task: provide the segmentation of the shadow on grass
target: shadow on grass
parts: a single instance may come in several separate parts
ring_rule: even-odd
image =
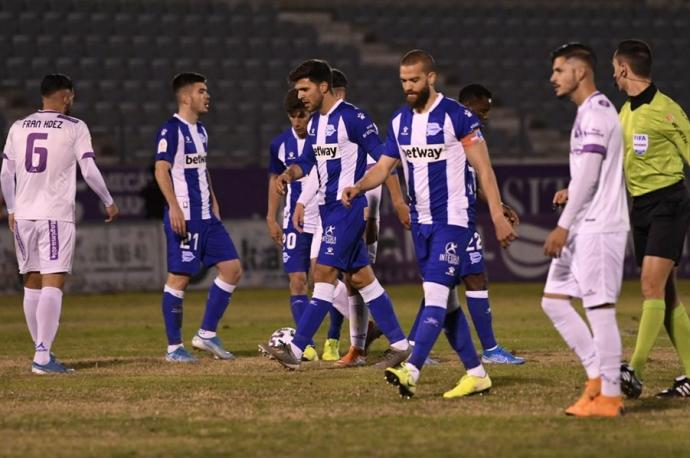
[[[625,408],[626,414],[646,414],[652,412],[659,412],[683,409],[687,409],[687,400],[681,399],[665,399],[652,397],[632,401],[630,400],[626,401]]]
[[[495,387],[499,386],[504,387],[517,385],[534,384],[544,386],[548,386],[552,385],[553,381],[546,377],[539,377],[530,375],[526,373],[519,373],[521,374],[509,375],[494,375],[490,374],[493,386]]]
[[[68,365],[76,370],[105,368],[108,367],[129,365],[130,364],[140,364],[144,363],[149,364],[160,362],[160,358],[142,357],[134,357],[132,358],[109,358],[105,359],[83,360],[68,363]]]

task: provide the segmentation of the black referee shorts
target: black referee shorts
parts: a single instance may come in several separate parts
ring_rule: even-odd
[[[673,185],[633,198],[631,217],[635,255],[638,266],[641,266],[644,256],[654,256],[672,260],[677,265],[682,254],[683,248],[690,219],[690,197],[683,180]]]

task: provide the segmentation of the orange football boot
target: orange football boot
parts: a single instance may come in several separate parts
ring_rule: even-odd
[[[348,367],[355,367],[364,366],[366,363],[366,358],[364,350],[351,346],[348,352],[341,358],[335,362],[335,365],[343,368]]]
[[[601,389],[601,378],[599,377],[594,379],[590,379],[586,382],[584,391],[580,398],[572,405],[565,410],[566,415],[579,416],[584,416],[584,410],[587,405],[593,401],[596,397],[600,395]]]

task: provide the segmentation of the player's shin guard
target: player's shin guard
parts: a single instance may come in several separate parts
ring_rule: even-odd
[[[369,317],[369,311],[364,302],[359,294],[356,294],[348,298],[350,311],[349,316],[350,337],[351,345],[361,350],[364,350],[366,342]]]
[[[291,311],[295,325],[296,326],[298,325],[303,313],[306,306],[309,300],[307,295],[291,295],[290,298],[290,303]]]
[[[182,338],[181,331],[183,319],[183,305],[184,292],[172,288],[166,285],[164,291],[162,302],[162,309],[168,342],[168,345],[178,345],[182,343]]]
[[[446,336],[451,347],[458,355],[466,369],[469,370],[478,367],[482,367],[472,340],[468,323],[461,309],[459,308],[445,315],[444,328]]]
[[[584,321],[572,306],[570,300],[542,297],[542,308],[557,329],[568,346],[574,350],[586,371],[588,379],[594,379],[600,376],[600,361],[594,344],[594,340],[589,329]]]
[[[413,346],[415,343],[415,339],[419,324],[421,317],[425,307],[425,302],[424,297],[421,301],[419,309],[409,333],[408,339]]]
[[[422,368],[443,327],[450,288],[440,284],[431,282],[423,282],[425,306],[418,321],[418,327],[415,336],[415,345],[410,358],[409,362],[419,369]]]
[[[598,308],[586,309],[586,314],[592,329],[594,343],[600,362],[601,384],[601,393],[606,397],[621,396],[620,377],[620,371],[622,351],[622,345],[619,331],[616,319],[615,309],[612,307],[600,307]]]
[[[219,321],[223,316],[228,306],[236,286],[225,282],[217,277],[214,281],[209,290],[204,316],[201,326],[201,330],[212,333],[216,332]],[[214,336],[203,335],[200,337],[209,338]]]
[[[320,282],[315,284],[312,298],[305,309],[297,329],[296,334],[292,342],[293,346],[302,351],[308,345],[331,308],[335,289],[332,284]],[[294,356],[302,356],[297,354]]]
[[[483,349],[487,350],[495,348],[497,344],[494,334],[492,324],[492,318],[489,299],[487,290],[482,291],[466,291],[466,297],[468,309],[470,314],[475,328]]]
[[[58,329],[62,302],[63,293],[59,288],[51,287],[42,287],[36,314],[37,326],[37,332],[35,344],[36,351],[33,362],[43,365],[47,364],[50,360],[50,351]]]
[[[399,350],[406,350],[408,346],[405,336],[400,326],[390,298],[378,281],[374,280],[373,282],[360,290],[360,294],[365,302],[369,307],[372,316],[392,346]]]
[[[28,328],[33,342],[36,343],[37,337],[37,312],[41,291],[40,289],[32,289],[24,287],[23,309]]]
[[[634,352],[631,358],[630,364],[640,379],[643,379],[643,371],[650,352],[654,344],[663,325],[666,305],[663,299],[656,300],[645,300],[643,304],[643,309],[638,331]]]
[[[333,306],[329,311],[330,323],[327,335],[327,339],[332,339],[339,340],[340,338],[343,321],[345,316],[349,315],[349,310],[347,290],[347,286],[342,281],[338,281],[334,291]]]

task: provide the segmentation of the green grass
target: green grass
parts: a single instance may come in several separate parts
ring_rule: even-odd
[[[563,408],[578,397],[585,374],[539,308],[541,284],[495,284],[491,291],[495,330],[500,342],[529,360],[525,367],[488,367],[495,386],[489,396],[451,400],[441,399],[441,393],[452,387],[464,371],[442,336],[433,353],[443,364],[425,369],[415,398],[405,402],[384,382],[382,372],[371,367],[349,370],[336,369],[323,362],[309,364],[298,372],[288,372],[256,354],[256,344],[267,339],[274,329],[291,323],[285,291],[238,289],[219,334],[240,359],[225,363],[204,357],[197,367],[166,364],[163,359],[165,344],[158,294],[66,295],[55,352],[78,371],[70,376],[40,377],[29,374],[32,345],[23,319],[20,297],[0,297],[0,456],[115,456],[119,457],[180,456],[328,456],[363,457],[376,456],[415,457],[438,456],[501,457],[687,456],[690,452],[690,401],[657,399],[651,396],[683,371],[666,335],[662,332],[649,364],[643,399],[627,402],[628,415],[617,419],[577,419],[563,416]],[[639,313],[638,283],[626,283],[618,313],[626,357],[633,347]],[[389,288],[405,330],[410,328],[422,289],[418,285]],[[189,341],[201,318],[205,293],[189,293],[186,298],[184,334]],[[681,297],[689,297],[689,282],[680,282]],[[386,344],[379,340],[371,353],[380,354]],[[317,334],[322,345],[325,328]]]

